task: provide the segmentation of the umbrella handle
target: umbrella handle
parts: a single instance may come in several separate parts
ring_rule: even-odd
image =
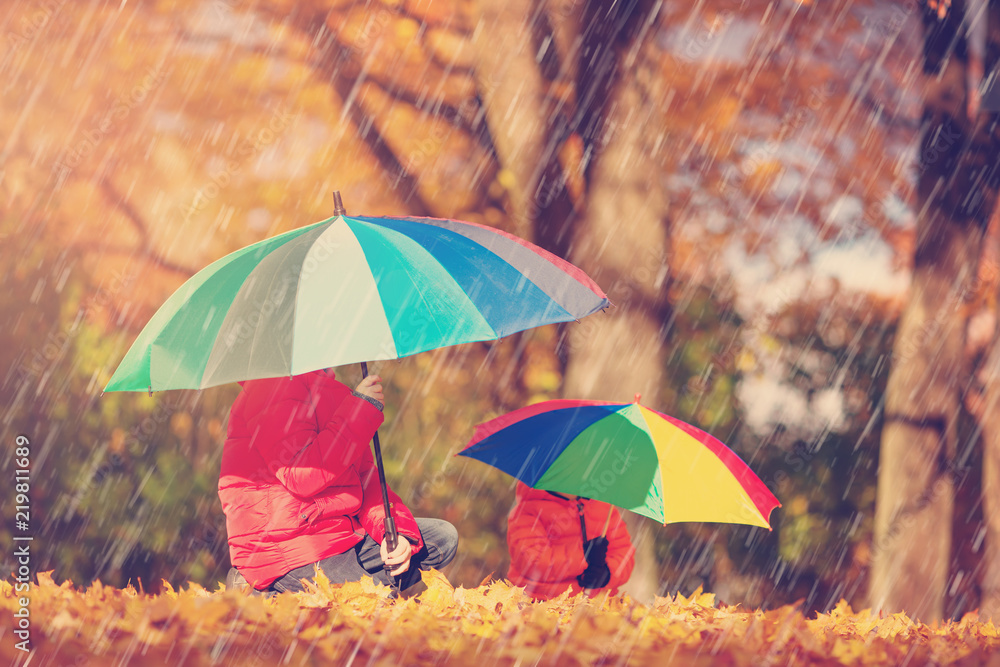
[[[391,552],[395,550],[398,544],[398,535],[392,515],[391,510],[382,459],[379,435],[377,430],[373,438],[374,448],[374,452],[378,473],[383,503],[384,515],[385,540],[388,551]],[[368,376],[367,362],[361,362],[362,373],[364,377]]]

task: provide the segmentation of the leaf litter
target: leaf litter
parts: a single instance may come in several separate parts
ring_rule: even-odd
[[[828,613],[807,618],[796,604],[765,611],[723,605],[699,588],[690,596],[657,597],[652,605],[637,604],[626,595],[589,597],[567,593],[548,601],[535,601],[505,580],[488,580],[475,588],[454,588],[440,571],[422,572],[425,589],[416,596],[393,598],[391,589],[367,579],[335,586],[320,571],[302,593],[289,593],[266,599],[220,588],[213,592],[193,583],[178,591],[164,581],[164,593],[154,595],[95,584],[80,590],[68,582],[56,584],[50,573],[40,573],[30,592],[31,655],[18,650],[12,641],[0,642],[0,656],[18,664],[80,664],[80,656],[93,656],[94,664],[139,665],[302,665],[323,664],[386,665],[584,665],[588,664],[767,665],[981,664],[1000,655],[1000,629],[990,621],[981,621],[973,611],[959,620],[928,625],[899,614],[880,616],[868,610],[855,612],[844,600]],[[15,628],[20,594],[8,582],[0,581],[0,627]]]

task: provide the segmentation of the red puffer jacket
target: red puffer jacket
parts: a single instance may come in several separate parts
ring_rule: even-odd
[[[219,494],[226,517],[231,560],[253,587],[263,589],[290,570],[348,550],[364,538],[366,531],[379,544],[384,539],[384,514],[377,472],[369,443],[383,420],[382,412],[365,400],[352,395],[351,389],[334,378],[333,373],[322,370],[293,377],[247,381],[233,405],[221,464]],[[415,520],[396,494],[390,491],[390,500],[398,532],[410,540],[415,554],[423,545]]]
[[[634,566],[634,549],[626,526],[617,510],[606,503],[589,499],[578,499],[573,496],[557,496],[545,491],[537,490],[519,482],[516,491],[517,501],[508,518],[507,540],[511,559],[508,578],[515,585],[525,587],[527,593],[537,599],[551,599],[569,589],[574,596],[582,591],[576,579],[587,567],[583,547],[584,542],[580,518],[581,508],[586,526],[587,540],[601,536],[611,513],[606,535],[608,540],[607,563],[612,575],[606,588],[589,591],[591,596],[608,591],[616,595],[618,587],[628,581]]]

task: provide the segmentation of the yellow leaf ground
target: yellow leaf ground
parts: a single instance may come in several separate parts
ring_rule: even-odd
[[[590,599],[565,595],[549,602],[532,602],[520,589],[500,580],[473,589],[453,588],[439,572],[424,573],[427,589],[415,597],[391,600],[388,589],[368,580],[336,587],[320,575],[304,593],[282,595],[269,600],[223,591],[211,592],[197,585],[152,596],[95,584],[85,590],[57,584],[43,572],[29,592],[31,655],[17,649],[15,613],[22,607],[11,583],[0,581],[0,656],[13,665],[383,665],[586,665],[599,664],[754,665],[981,664],[1000,659],[998,628],[969,614],[960,621],[930,626],[915,622],[901,614],[880,618],[866,611],[855,612],[843,601],[832,611],[809,620],[793,605],[766,611],[717,606],[712,594],[658,598],[652,606],[636,604],[624,596]]]

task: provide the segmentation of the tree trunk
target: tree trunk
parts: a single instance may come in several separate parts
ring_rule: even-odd
[[[979,416],[982,427],[983,457],[983,477],[982,481],[983,511],[986,525],[984,574],[981,584],[980,616],[982,620],[992,619],[994,623],[1000,623],[1000,340],[995,335],[983,372],[985,388],[984,407]],[[975,137],[985,145],[985,153],[993,164],[987,165],[987,172],[992,174],[992,181],[984,188],[994,214],[1000,168],[1000,116],[995,108],[980,116]],[[995,72],[1000,66],[1000,2],[992,0],[989,4],[987,39],[985,54],[985,72]]]
[[[536,57],[539,47],[535,38],[541,8],[538,0],[477,0],[476,7],[479,21],[473,33],[473,41],[476,52],[476,72],[477,86],[499,161],[506,175],[505,183],[510,201],[508,212],[515,224],[514,232],[525,238],[534,238],[533,230],[538,211],[535,201],[541,176],[551,158],[544,149],[549,138],[550,115],[545,100],[545,85]]]
[[[910,298],[900,322],[886,394],[886,413],[881,445],[871,586],[871,606],[889,612],[904,611],[912,617],[927,621],[941,618],[951,545],[950,540],[953,503],[953,485],[951,465],[955,440],[955,422],[959,409],[958,383],[963,360],[964,320],[961,316],[961,281],[971,275],[970,258],[975,257],[976,245],[957,225],[938,222],[942,228],[934,237],[921,233],[917,254],[932,244],[938,261],[915,268]]]
[[[924,72],[925,93],[917,191],[918,206],[916,247],[911,292],[899,324],[886,393],[886,411],[881,446],[870,593],[871,607],[891,613],[901,611],[926,622],[941,618],[951,549],[955,432],[965,368],[963,352],[967,316],[963,305],[973,282],[984,232],[993,203],[984,194],[985,163],[997,157],[983,152],[988,147],[980,133],[972,134],[966,111],[966,46],[962,27],[964,3],[956,0],[943,18],[924,7]]]
[[[593,277],[607,292],[614,306],[608,313],[594,315],[570,327],[570,347],[565,382],[565,396],[629,402],[639,392],[645,405],[658,407],[663,376],[668,238],[665,196],[660,179],[663,169],[656,138],[662,134],[661,103],[663,92],[651,44],[646,41],[649,13],[631,17],[633,36],[605,75],[612,84],[607,114],[602,122],[584,123],[582,135],[593,138],[592,153],[596,155],[591,171],[586,210],[577,227],[571,260]],[[657,591],[659,570],[653,551],[654,523],[631,515],[628,522],[636,547],[636,567],[625,589],[636,600],[650,602]],[[615,72],[630,75],[614,77]]]
[[[981,586],[980,619],[1000,623],[1000,342],[994,341],[985,370],[988,378],[984,403],[985,407],[981,420],[982,428],[982,440],[984,445],[982,490],[983,496],[983,511],[986,527],[984,560],[985,564]]]

